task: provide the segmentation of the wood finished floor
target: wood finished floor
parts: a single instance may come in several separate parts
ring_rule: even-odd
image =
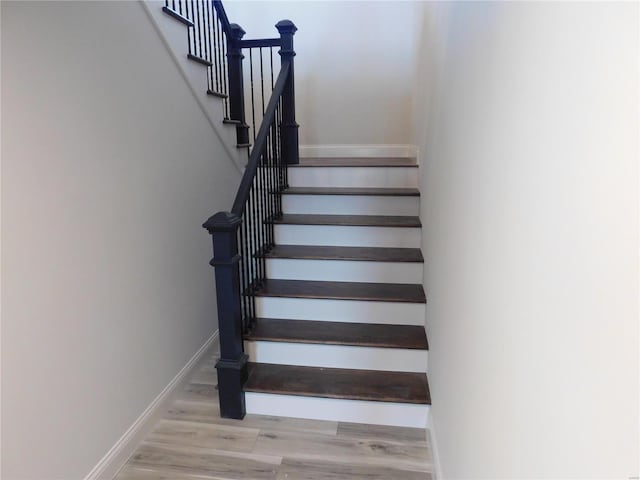
[[[337,480],[345,479],[392,480],[431,480],[432,464],[427,431],[423,429],[391,427],[254,415],[247,415],[244,421],[220,419],[216,389],[215,354],[211,353],[200,364],[191,377],[190,382],[178,396],[167,413],[140,445],[117,476],[116,480]]]

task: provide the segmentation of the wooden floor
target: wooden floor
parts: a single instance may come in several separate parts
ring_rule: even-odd
[[[362,479],[375,480],[431,480],[431,456],[427,432],[422,429],[390,427],[253,415],[247,415],[244,421],[239,421],[219,418],[216,384],[215,361],[213,353],[207,357],[196,370],[187,386],[164,417],[140,445],[115,479],[120,480],[229,480],[233,479],[316,480]]]

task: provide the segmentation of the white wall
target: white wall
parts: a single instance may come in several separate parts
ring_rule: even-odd
[[[200,224],[212,213],[230,207],[239,179],[238,171],[222,147],[139,2],[2,2],[2,394],[3,479],[78,479],[84,477],[216,329],[210,237]]]
[[[432,415],[442,469],[446,479],[475,478],[575,478],[624,479],[639,475],[638,238],[638,3],[463,2],[426,5],[420,84],[429,86],[430,94],[421,98],[417,134],[423,166],[422,191],[428,332],[430,340],[429,377],[433,400]]]
[[[294,38],[295,58],[297,120],[300,125],[300,145],[358,144],[412,144],[412,75],[419,21],[419,6],[417,2],[393,1],[254,1],[232,0],[224,3],[230,21],[240,24],[247,33],[245,38],[278,37],[274,24],[285,18],[293,21],[299,29]]]

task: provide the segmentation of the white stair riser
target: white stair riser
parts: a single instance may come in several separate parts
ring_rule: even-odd
[[[389,302],[299,298],[275,297],[256,297],[257,317],[271,318],[361,323],[409,325],[424,325],[425,315],[425,304],[419,303]]]
[[[245,397],[247,413],[254,414],[323,420],[419,428],[426,428],[429,412],[429,405],[337,399],[246,392]]]
[[[316,367],[411,372],[426,373],[428,352],[426,350],[370,347],[341,345],[310,344],[298,343],[263,341],[245,341],[245,351],[252,362]]]
[[[288,169],[288,182],[290,186],[335,187],[386,187],[390,188],[397,187],[418,187],[418,168],[412,167],[293,167]]]
[[[421,241],[421,229],[410,227],[374,227],[319,225],[275,225],[275,244],[301,245],[353,246],[397,247],[419,248]]]
[[[402,197],[386,196],[362,196],[340,195],[283,195],[283,213],[314,214],[372,215],[392,215],[419,216],[419,197],[407,196]]]
[[[280,259],[266,259],[267,278],[281,279],[304,280],[360,282],[387,283],[417,283],[421,284],[423,279],[422,274],[423,264],[414,262],[382,262],[335,260]]]

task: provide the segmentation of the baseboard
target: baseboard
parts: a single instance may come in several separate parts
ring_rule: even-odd
[[[345,144],[343,145],[300,145],[299,150],[301,157],[412,157],[416,157],[418,148],[414,145],[404,144],[373,144],[365,145]]]
[[[444,475],[443,475],[437,443],[436,434],[433,421],[433,414],[428,416],[427,428],[429,432],[431,452],[432,456],[433,474],[434,480],[444,480]]]
[[[188,378],[189,375],[200,360],[210,349],[219,335],[219,331],[217,330],[193,356],[181,370],[143,412],[93,469],[87,475],[84,480],[112,480],[132,454],[137,446],[164,413]]]

